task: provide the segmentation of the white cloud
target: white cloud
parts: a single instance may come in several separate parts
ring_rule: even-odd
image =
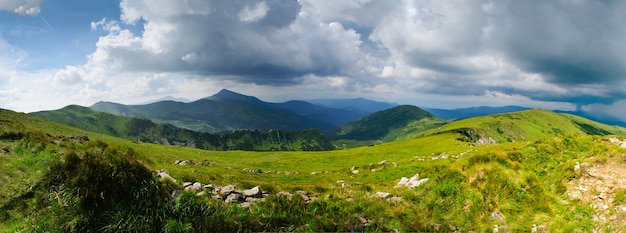
[[[33,16],[38,14],[40,12],[40,8],[44,1],[45,0],[0,0],[0,10],[10,11],[16,13],[16,14]]]
[[[261,20],[265,17],[269,9],[269,8],[265,2],[259,2],[259,3],[253,6],[247,5],[239,12],[238,16],[240,21],[242,22],[249,23]]]

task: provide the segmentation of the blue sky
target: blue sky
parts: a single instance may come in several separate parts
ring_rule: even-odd
[[[71,104],[87,106],[102,100],[133,104],[169,96],[193,100],[211,95],[224,88],[276,102],[295,99],[340,98],[359,97],[425,107],[446,108],[513,105],[569,110],[577,109],[626,118],[626,27],[623,21],[626,1],[573,1],[460,0],[446,1],[410,0],[393,1],[379,0],[286,0],[225,1],[199,0],[120,0],[81,1],[77,0],[14,0],[0,2],[0,107],[27,112],[59,108]]]

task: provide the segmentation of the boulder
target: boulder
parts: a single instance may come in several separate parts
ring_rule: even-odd
[[[250,189],[243,190],[242,193],[244,197],[262,197],[262,192],[259,186],[257,186]]]
[[[242,195],[238,193],[231,193],[226,197],[225,202],[230,203],[241,203],[244,199]]]
[[[236,190],[234,185],[228,185],[223,187],[222,187],[220,191],[218,192],[223,196],[227,196],[232,193]]]
[[[305,202],[311,201],[310,200],[311,198],[307,192],[302,190],[298,190],[297,192],[296,190],[296,194],[299,194]]]

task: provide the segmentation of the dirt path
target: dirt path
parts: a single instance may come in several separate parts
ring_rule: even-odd
[[[579,199],[584,202],[590,204],[595,210],[594,219],[603,225],[607,224],[621,227],[626,226],[626,205],[614,205],[614,197],[616,193],[626,188],[626,165],[613,161],[606,162],[608,163],[591,165],[588,167],[581,166],[580,171],[583,177],[568,182],[568,194],[571,199]]]

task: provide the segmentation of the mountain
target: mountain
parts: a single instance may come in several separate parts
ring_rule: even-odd
[[[243,95],[226,90],[223,90],[213,96],[188,103],[165,101],[144,105],[125,105],[107,102],[99,102],[90,107],[94,110],[122,116],[143,117],[162,123],[168,123],[178,127],[201,132],[219,132],[243,129],[254,129],[264,131],[273,129],[278,130],[300,130],[313,128],[323,131],[333,128],[331,124],[294,113],[288,110],[274,107],[270,104],[253,97]]]
[[[142,104],[149,104],[164,101],[171,101],[187,103],[187,102],[191,102],[190,100],[183,98],[178,98],[170,96],[166,96],[161,98],[149,101],[148,101]]]
[[[448,132],[456,132],[461,134],[461,137],[468,141],[484,143],[497,143],[519,141],[530,141],[546,139],[566,135],[621,135],[626,136],[626,129],[618,126],[612,126],[600,123],[581,117],[569,114],[556,113],[548,110],[535,109],[470,118],[452,122],[436,129],[432,129],[427,132],[422,132],[422,134],[434,134]],[[415,134],[414,137],[422,135]]]
[[[445,122],[428,112],[414,106],[408,105],[402,105],[374,113],[340,126],[328,133],[329,137],[334,140],[346,139],[363,141],[372,140],[377,140],[392,141],[402,137],[407,134],[443,125]]]
[[[388,109],[399,105],[396,104],[383,102],[374,101],[362,98],[353,98],[351,99],[320,99],[308,100],[308,102],[318,105],[331,108],[344,109],[349,109],[361,112],[365,115],[376,112]]]
[[[447,120],[457,120],[479,116],[511,112],[520,111],[530,109],[525,107],[515,106],[494,107],[484,106],[478,107],[463,108],[453,109],[443,109],[429,108],[425,108],[426,111],[430,112],[440,118]]]
[[[242,130],[231,132],[223,132],[218,134],[204,133],[178,128],[172,125],[155,123],[146,118],[117,116],[112,114],[96,111],[86,107],[73,105],[57,110],[32,113],[30,115],[53,121],[89,131],[127,139],[134,141],[149,142],[159,144],[186,146],[210,150],[244,150],[257,151],[302,150],[309,151],[330,150],[335,149],[318,130],[313,129],[283,132],[278,130],[264,132],[257,130]]]

